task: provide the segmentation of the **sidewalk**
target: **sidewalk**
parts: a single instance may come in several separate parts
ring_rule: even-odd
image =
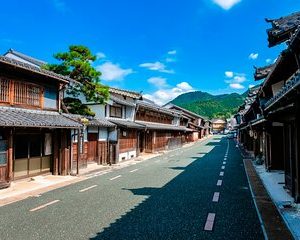
[[[283,186],[285,181],[284,178],[284,171],[275,171],[267,172],[263,165],[257,165],[253,164],[256,171],[263,183],[272,200],[275,204],[279,212],[288,226],[291,231],[293,235],[296,239],[300,239],[300,204],[296,204],[293,199],[286,191]]]
[[[84,169],[80,169],[80,174],[77,176],[64,176],[44,175],[11,182],[11,187],[4,189],[0,190],[0,207],[11,203],[25,199],[31,197],[37,197],[41,194],[58,188],[82,181],[87,179],[98,175],[102,175],[113,171],[119,169],[134,165],[140,162],[148,160],[180,149],[180,148],[172,150],[163,151],[156,153],[151,153],[143,154],[139,157],[124,161],[118,163],[110,166],[99,165],[95,164],[88,164],[88,167]],[[194,145],[195,143],[203,141],[209,138],[209,136],[197,141],[183,145],[182,148],[186,148]]]

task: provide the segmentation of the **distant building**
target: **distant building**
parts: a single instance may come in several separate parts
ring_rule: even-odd
[[[226,130],[227,125],[227,121],[223,119],[212,119],[212,131],[215,132],[224,132],[225,128]]]

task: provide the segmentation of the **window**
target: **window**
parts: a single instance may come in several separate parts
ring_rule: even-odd
[[[110,117],[122,118],[122,107],[120,106],[110,106]]]

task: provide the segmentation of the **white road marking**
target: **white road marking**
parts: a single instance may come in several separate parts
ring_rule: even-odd
[[[123,175],[119,175],[117,176],[110,179],[110,180],[114,180],[121,177]]]
[[[223,164],[226,164],[226,161],[223,161]]]
[[[219,192],[215,192],[213,196],[212,202],[213,201],[214,202],[218,202],[219,201],[220,193]]]
[[[224,172],[222,170],[219,175],[220,176],[224,176]]]
[[[52,201],[48,203],[42,205],[38,207],[31,209],[30,212],[33,212],[39,210],[48,206],[56,203],[60,201],[61,200],[55,200],[53,201]]]
[[[220,168],[224,170],[225,168],[225,166],[223,166]]]
[[[78,191],[80,192],[84,192],[96,187],[98,186],[96,185],[91,186],[80,190]]]
[[[132,173],[138,171],[138,169],[134,169],[130,171]]]
[[[207,217],[207,218],[204,228],[205,231],[212,231],[213,229],[213,228],[215,217],[216,214],[214,213],[209,213]]]
[[[217,182],[217,186],[221,186],[222,184],[222,180],[218,180]]]

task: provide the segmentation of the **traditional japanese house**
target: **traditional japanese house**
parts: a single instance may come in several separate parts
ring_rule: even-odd
[[[300,95],[299,97],[300,84],[300,13],[296,13],[285,17],[273,20],[266,20],[272,24],[272,28],[267,31],[268,35],[269,46],[271,47],[287,41],[289,43],[287,49],[283,51],[277,59],[274,65],[264,68],[257,69],[255,75],[256,80],[265,79],[257,95],[262,115],[251,121],[258,121],[257,125],[261,125],[261,131],[263,135],[263,153],[267,170],[283,170],[285,175],[285,186],[294,198],[296,202],[300,201],[300,132]],[[245,122],[240,125],[240,129],[247,128],[252,125],[250,120],[245,118]],[[253,112],[259,112],[255,106],[255,101],[251,106]],[[241,139],[244,143],[249,141]]]
[[[79,169],[86,168],[90,164],[95,163],[99,165],[104,165],[111,164],[115,162],[115,154],[112,150],[113,146],[109,143],[109,133],[115,131],[116,125],[110,122],[104,118],[97,118],[88,116],[84,116],[72,114],[63,114],[67,117],[84,125],[78,135],[77,129],[72,131],[72,160],[73,172],[79,173]],[[78,136],[80,136],[80,140],[78,142]],[[80,156],[78,159],[78,152]]]
[[[227,126],[227,122],[226,120],[217,118],[218,119],[214,119],[210,120],[212,121],[212,131],[215,133],[220,133],[225,131],[223,130],[225,130]]]
[[[69,83],[70,79],[52,72],[44,70],[25,61],[21,61],[10,58],[4,56],[0,56],[0,187],[7,186],[13,180],[45,173],[65,175],[70,173],[71,167],[71,129],[80,129],[82,125],[60,114],[60,101],[61,91],[65,85]]]
[[[180,125],[180,112],[175,110],[162,107],[147,99],[143,100],[138,100],[135,118],[135,122],[140,125],[145,126],[145,130],[139,131],[138,139],[139,153],[146,152],[155,152],[159,151],[172,149],[176,148],[181,147],[184,142],[183,139],[186,132],[192,131],[186,127]]]
[[[205,118],[195,113],[183,108],[171,103],[167,103],[164,107],[169,108],[169,109],[178,111],[180,114],[180,126],[183,126],[188,128],[190,130],[185,133],[185,137],[187,142],[193,142],[204,137],[206,133],[205,122]],[[209,123],[207,124],[208,128],[209,128]]]
[[[110,147],[111,163],[115,163],[137,157],[138,155],[138,130],[145,129],[145,126],[140,125],[134,122],[136,103],[137,99],[141,99],[142,97],[140,93],[125,90],[114,88],[110,88],[110,98],[106,104],[88,103],[87,104],[96,114],[96,118],[104,118],[115,125],[117,127],[110,130],[107,137]]]

